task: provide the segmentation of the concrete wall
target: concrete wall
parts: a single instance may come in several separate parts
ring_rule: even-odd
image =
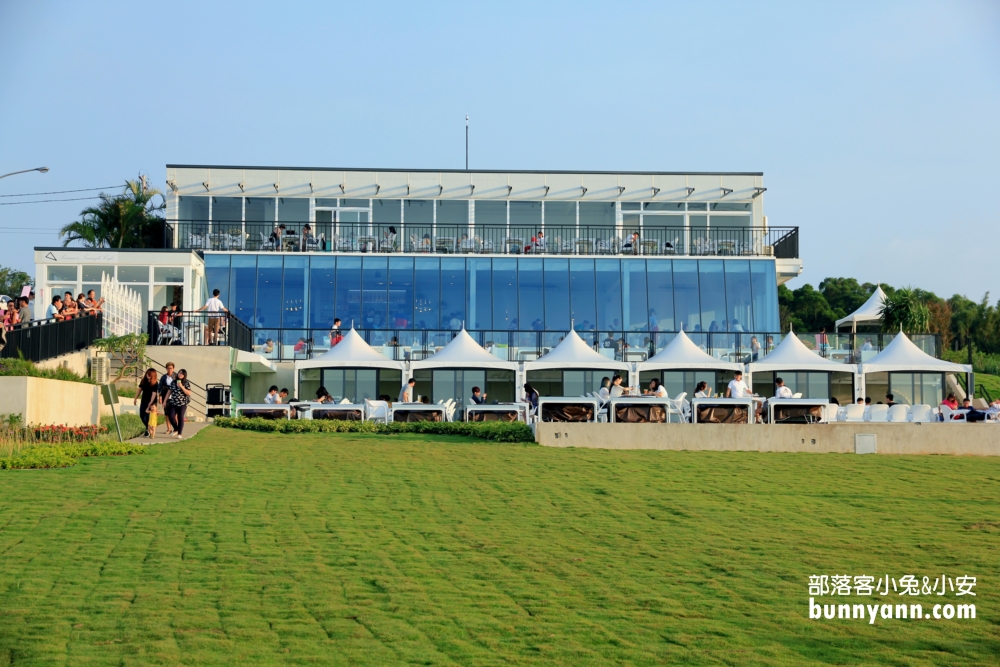
[[[252,373],[250,377],[245,380],[244,391],[244,402],[251,403],[258,403],[262,402],[270,386],[275,385],[280,388],[288,388],[290,393],[294,394],[295,382],[294,362],[274,362],[277,373]]]
[[[647,424],[607,424],[539,423],[536,427],[536,441],[543,446],[624,449],[850,453],[855,452],[855,434],[875,434],[878,454],[936,454],[1000,456],[1000,424],[983,423],[969,424],[928,423],[922,424],[827,424],[805,425]]]
[[[103,407],[99,388],[94,385],[75,382],[28,377],[0,377],[0,414],[16,413],[22,415],[22,422],[27,425],[43,425],[62,424],[70,426],[97,424]]]
[[[41,369],[52,370],[63,367],[83,377],[87,377],[89,370],[90,350],[88,349],[74,352],[64,355],[42,361],[35,364],[37,368]]]

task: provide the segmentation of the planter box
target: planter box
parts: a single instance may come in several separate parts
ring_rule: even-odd
[[[98,386],[83,383],[30,377],[6,377],[0,377],[0,414],[20,414],[24,425],[47,425],[60,424],[70,426],[77,426],[97,424],[102,413],[102,401]]]

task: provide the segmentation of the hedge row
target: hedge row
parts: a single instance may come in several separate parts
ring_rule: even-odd
[[[272,433],[359,433],[382,434],[413,433],[468,436],[496,442],[535,442],[531,428],[524,423],[494,422],[394,422],[387,424],[368,421],[308,420],[273,420],[239,417],[234,418],[216,417],[213,424],[220,427]]]
[[[144,453],[145,447],[133,444],[103,441],[63,446],[42,445],[27,447],[23,449],[18,453],[8,457],[0,457],[0,470],[23,469],[58,468],[75,466],[79,458],[103,456],[120,456]]]

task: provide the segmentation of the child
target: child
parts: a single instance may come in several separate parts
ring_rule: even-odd
[[[155,439],[155,434],[157,423],[158,408],[156,400],[151,401],[147,409],[148,417],[148,424],[147,437],[151,439]]]

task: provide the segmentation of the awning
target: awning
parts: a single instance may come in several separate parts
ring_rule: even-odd
[[[857,373],[857,366],[834,362],[820,356],[815,352],[806,347],[793,332],[789,332],[773,351],[758,361],[748,365],[748,373],[778,371],[808,371]]]
[[[835,328],[838,329],[841,325],[846,323],[852,325],[852,330],[855,330],[858,322],[864,322],[879,321],[881,318],[881,312],[885,302],[886,296],[884,292],[879,285],[865,303],[855,311],[849,315],[835,322]]]
[[[275,373],[276,369],[275,364],[265,357],[257,353],[240,350],[237,349],[232,370],[247,377],[251,374],[256,373]]]
[[[861,370],[863,374],[882,372],[927,372],[950,373],[972,373],[972,367],[939,359],[927,354],[914,344],[904,333],[900,332],[880,353],[861,366]]]
[[[524,367],[526,371],[554,369],[630,370],[630,364],[606,357],[592,349],[588,344],[581,339],[575,330],[571,330],[559,344],[537,360],[526,362]]]
[[[412,362],[411,370],[435,368],[497,369],[517,371],[517,362],[503,360],[487,351],[474,340],[463,328],[452,340],[439,351],[426,359]]]
[[[683,369],[700,370],[704,369],[727,370],[743,370],[743,363],[722,361],[708,354],[696,345],[684,332],[680,331],[660,352],[647,360],[637,364],[637,371],[676,369]]]
[[[368,345],[352,327],[340,342],[321,355],[312,359],[296,361],[295,366],[296,372],[302,369],[313,368],[383,368],[405,370],[405,365],[403,361],[394,361],[381,354]]]

